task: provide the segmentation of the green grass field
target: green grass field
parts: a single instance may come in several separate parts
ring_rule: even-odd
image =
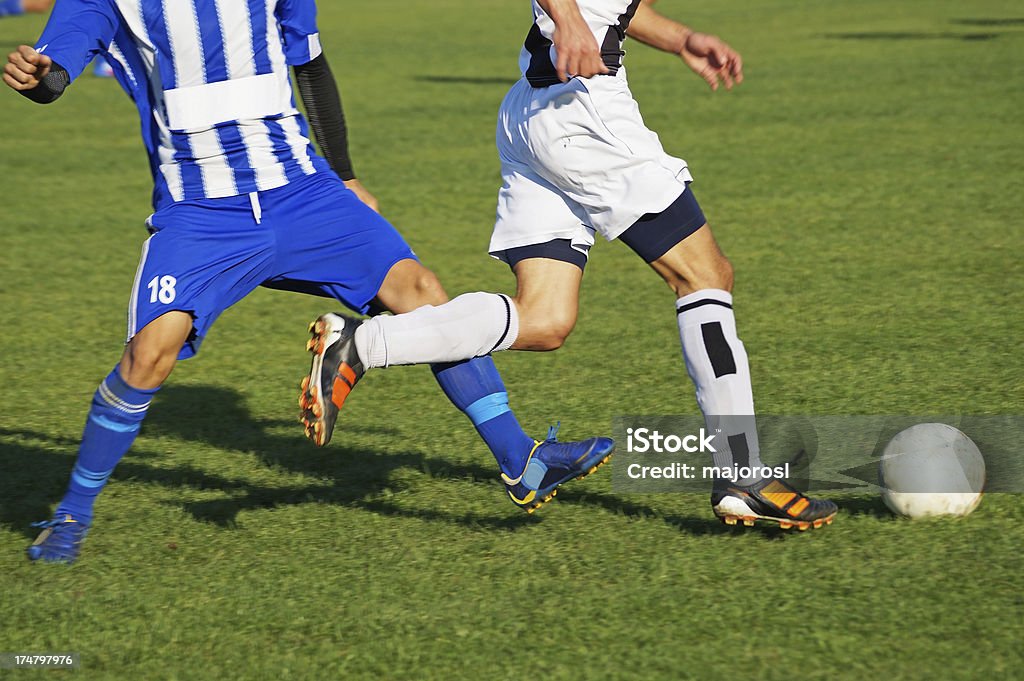
[[[616,494],[607,469],[567,489],[533,517],[508,504],[490,455],[422,366],[371,373],[349,401],[333,445],[322,451],[307,444],[297,423],[297,383],[307,368],[305,323],[324,310],[325,301],[261,289],[221,317],[198,357],[179,366],[97,506],[97,521],[80,561],[72,567],[29,564],[22,552],[64,489],[91,394],[119,356],[127,301],[148,216],[150,183],[133,108],[113,83],[84,75],[61,101],[46,109],[0,92],[0,538],[0,652],[81,652],[80,678],[113,679],[924,679],[1014,678],[1024,673],[1024,502],[1019,495],[988,495],[974,515],[962,520],[913,522],[892,518],[874,496],[845,496],[834,526],[814,532],[733,531],[715,522],[705,496]],[[747,82],[734,92],[713,94],[677,60],[633,44],[628,55],[631,84],[648,123],[693,169],[697,194],[737,272],[737,317],[751,359],[758,409],[771,414],[1022,414],[1024,108],[1024,12],[1017,2],[930,0],[840,2],[760,0],[697,4],[662,1],[662,12],[727,38],[745,57]],[[495,109],[517,73],[516,58],[530,19],[526,0],[341,3],[324,0],[319,25],[345,100],[357,170],[384,210],[452,292],[512,289],[512,275],[485,255],[499,179],[493,136]],[[523,424],[538,436],[559,419],[565,440],[609,433],[614,415],[697,413],[678,347],[671,293],[624,246],[600,243],[588,268],[578,329],[561,352],[546,355],[505,353],[497,358]],[[42,17],[0,20],[3,50],[36,40]]]

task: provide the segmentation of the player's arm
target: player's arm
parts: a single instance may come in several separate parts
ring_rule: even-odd
[[[555,30],[552,37],[557,56],[556,71],[560,80],[564,82],[575,76],[586,78],[599,74],[608,73],[608,68],[603,62],[597,41],[580,12],[576,0],[538,0],[538,4],[551,18],[555,24]]]
[[[309,62],[295,66],[296,86],[306,109],[312,131],[323,155],[331,167],[343,181],[360,199],[374,210],[378,210],[378,200],[356,179],[349,153],[346,123],[339,89],[325,57],[322,53]]]
[[[117,26],[116,11],[108,0],[74,0],[74,2],[63,2],[56,5],[35,48],[23,45],[8,55],[3,74],[4,83],[34,102],[51,103],[61,96],[72,80],[78,76],[93,57],[103,51],[113,40]]]
[[[677,55],[696,73],[708,83],[712,90],[716,90],[723,81],[727,89],[743,81],[741,56],[726,43],[716,36],[698,32],[659,13],[650,6],[657,0],[644,0],[639,6],[627,29],[627,35],[654,48]]]

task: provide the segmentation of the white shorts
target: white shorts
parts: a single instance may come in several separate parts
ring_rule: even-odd
[[[586,253],[595,241],[595,232],[612,241],[647,213],[658,213],[670,206],[692,180],[685,161],[666,154],[656,134],[646,128],[623,74],[574,80],[545,88],[532,88],[524,78],[511,88],[500,108],[496,135],[503,181],[498,197],[496,223],[489,246],[490,255],[503,260],[503,250],[568,238],[576,249]]]

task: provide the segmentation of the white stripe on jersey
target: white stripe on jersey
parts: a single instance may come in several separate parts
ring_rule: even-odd
[[[275,21],[267,21],[267,45],[273,71],[276,72],[283,71],[287,73],[288,68],[282,45],[282,39],[277,25]],[[267,0],[267,7],[268,17],[274,17],[274,13],[278,0]]]
[[[247,4],[225,0],[215,0],[217,12],[222,34],[225,38],[225,56],[228,72],[232,79],[250,77],[256,74],[252,43],[252,29]],[[281,113],[277,111],[272,113]]]
[[[309,175],[314,173],[315,169],[308,155],[307,148],[309,140],[302,134],[295,116],[292,116],[278,120],[285,134],[286,141],[291,149],[294,156],[304,174]]]
[[[129,65],[123,53],[116,42],[111,42],[107,49],[110,56],[122,66],[131,82],[136,88],[138,85],[138,80],[135,74]]]
[[[240,193],[236,187],[234,173],[228,161],[215,128],[190,133],[189,138],[193,155],[202,173],[203,182],[207,197],[213,198],[236,195]]]
[[[163,9],[168,40],[171,46],[172,57],[176,76],[176,87],[180,88],[204,84],[203,53],[201,43],[199,24],[194,5],[190,0],[163,0]]]
[[[319,37],[319,33],[307,36],[309,54],[311,61],[322,54],[322,48]]]
[[[247,142],[247,150],[250,163],[256,172],[256,181],[258,188],[262,191],[282,186],[288,182],[284,167],[274,152],[268,129],[264,121],[246,122],[242,133]]]

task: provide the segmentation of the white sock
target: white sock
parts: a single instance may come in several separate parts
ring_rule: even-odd
[[[356,329],[355,336],[356,349],[365,368],[426,363],[454,362],[508,349],[518,337],[518,315],[515,305],[509,297],[501,294],[475,292],[461,295],[445,304],[437,306],[426,305],[408,313],[393,315],[380,315],[367,320]]]
[[[704,289],[676,300],[677,316],[686,367],[696,389],[696,397],[709,433],[723,432],[715,437],[716,452],[713,456],[715,466],[732,468],[734,464],[738,466],[760,467],[759,446],[755,424],[753,399],[747,353],[737,334],[730,292],[718,289]],[[760,476],[737,479],[739,484],[750,484]]]

